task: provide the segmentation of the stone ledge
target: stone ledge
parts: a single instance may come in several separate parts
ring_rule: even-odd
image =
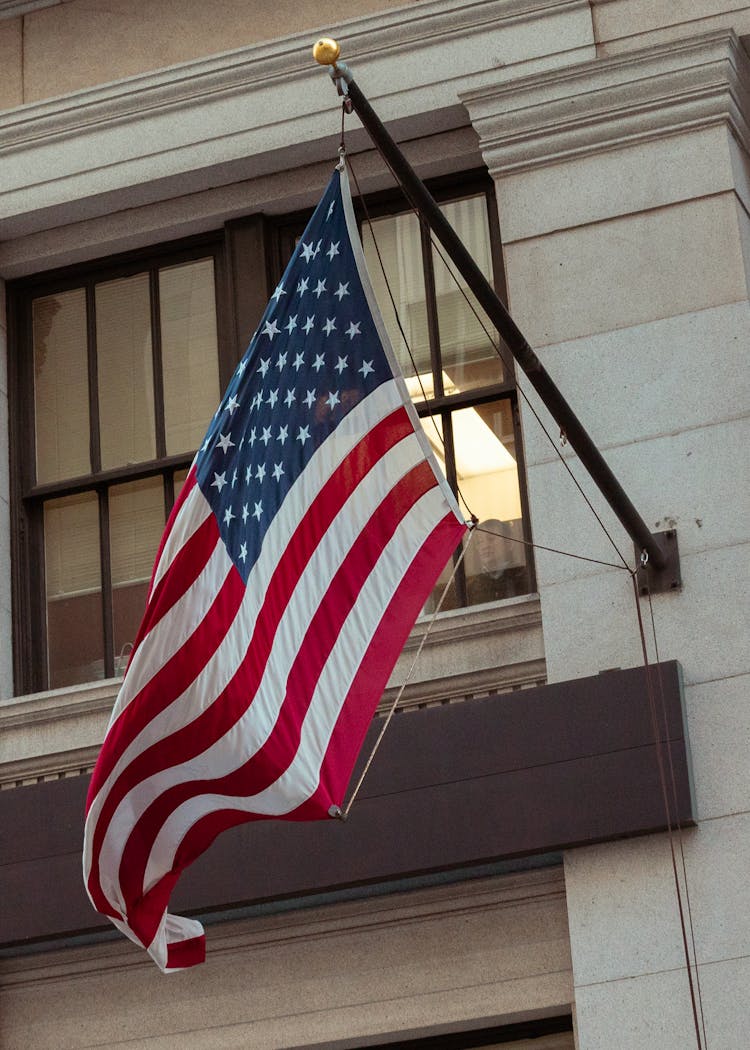
[[[433,622],[425,618],[417,623],[397,663],[379,709],[380,714],[389,709],[408,674],[416,650],[429,628],[429,634],[412,679],[405,687],[398,706],[406,710],[465,700],[473,697],[544,684],[546,677],[539,596],[534,595],[440,614]],[[94,766],[121,678],[23,696],[0,701],[0,790],[88,773]]]
[[[460,95],[481,138],[483,151],[492,174],[519,172],[566,159],[585,156],[724,122],[747,151],[750,146],[750,129],[744,115],[750,111],[750,61],[732,29],[723,29],[704,34],[567,66],[502,84],[477,82]]]

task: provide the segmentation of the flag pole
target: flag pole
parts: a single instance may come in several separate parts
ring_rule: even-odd
[[[611,508],[632,539],[641,563],[642,583],[652,592],[679,588],[681,583],[675,530],[655,533],[649,529],[578,418],[557,387],[488,281],[388,132],[356,83],[348,66],[339,60],[340,50],[338,43],[330,38],[320,38],[313,47],[313,56],[319,64],[327,66],[340,94],[346,98],[425,221],[429,225],[484,310]]]

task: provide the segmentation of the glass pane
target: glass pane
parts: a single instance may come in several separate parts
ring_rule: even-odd
[[[505,378],[502,362],[492,344],[497,344],[499,338],[453,263],[447,265],[437,250],[433,247],[433,257],[445,394],[454,394],[492,383],[502,382]],[[442,205],[441,209],[485,276],[492,282],[492,266],[490,236],[486,200],[483,194]],[[476,315],[469,304],[473,305]]]
[[[101,458],[103,469],[152,459],[156,456],[154,412],[152,349],[150,315],[149,277],[145,273],[96,285],[96,317]]]
[[[83,287],[66,292],[37,299],[32,302],[36,436],[36,476],[39,483],[61,480],[90,473],[90,455],[88,364],[86,328],[86,297]]]
[[[467,519],[473,514],[480,520],[468,546],[461,573],[462,579],[452,584],[441,608],[452,608],[462,603],[461,589],[465,580],[465,598],[469,605],[529,593],[529,578],[523,532],[523,526],[511,404],[507,399],[480,406],[456,410],[451,417],[460,506]],[[435,430],[443,431],[439,418],[424,420],[425,430],[442,466],[443,455],[442,444]],[[434,611],[453,569],[452,561],[442,573],[425,611]]]
[[[212,258],[159,270],[161,332],[166,441],[167,455],[193,450],[200,444],[219,400],[219,381],[214,270]]]
[[[50,688],[61,687],[102,678],[104,673],[103,652],[98,499],[95,493],[89,492],[50,501],[44,506],[46,592],[49,676]]]
[[[368,223],[362,226],[362,239],[367,266],[379,306],[398,361],[406,378],[415,376],[415,369],[396,321],[393,305],[388,290],[389,285],[419,376],[430,387],[424,392],[431,397],[432,387],[429,338],[419,221],[412,213],[373,220],[371,232]],[[409,384],[413,400],[424,400],[416,377]],[[377,249],[382,260],[382,268]],[[384,266],[387,282],[383,274]]]
[[[111,558],[115,673],[120,675],[124,672],[143,613],[155,557],[165,524],[163,482],[161,476],[111,487],[109,493],[110,554]]]
[[[174,473],[173,485],[174,489],[174,500],[176,501],[181,491],[188,474],[188,469],[182,469],[184,470],[179,470]]]

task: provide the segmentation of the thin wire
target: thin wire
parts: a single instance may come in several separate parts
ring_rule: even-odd
[[[469,530],[468,536],[460,555],[456,560],[450,577],[444,587],[437,605],[431,617],[415,654],[408,672],[391,705],[366,763],[340,819],[346,819],[365,778],[406,687],[411,679],[424,646],[441,609],[445,599],[468,550],[474,534],[475,529],[472,525]]]
[[[486,325],[454,273],[445,256],[439,243],[435,241],[431,229],[406,189],[401,183],[388,160],[378,147],[378,151],[419,222],[428,234],[431,243],[443,262],[450,275],[484,332],[489,342],[505,366],[512,374],[515,370],[512,363],[506,359],[499,345],[494,340]],[[516,377],[516,387],[532,413],[599,525],[626,569],[632,570],[620,549],[565,459],[559,450],[556,443]]]
[[[495,537],[524,545],[524,546],[566,556],[571,558],[609,567],[622,571],[632,572],[631,568],[616,563],[593,558],[551,547],[540,544],[507,534],[496,532],[481,525],[476,525],[476,530]]]
[[[671,740],[669,735],[664,684],[662,675],[651,590],[647,585],[647,594],[652,633],[662,715],[669,767],[673,801],[676,815],[679,813],[676,780],[672,752]],[[686,903],[693,955],[695,962],[697,994],[704,1044],[708,1048],[700,982],[700,973],[697,962],[697,955],[689,887],[682,829],[682,825],[678,818],[677,823],[679,848],[680,852]]]
[[[673,828],[662,753],[659,737],[660,733],[657,709],[652,680],[651,665],[649,660],[645,633],[641,611],[636,572],[631,573],[634,592],[636,611],[646,677],[646,683],[660,783],[664,805],[673,872],[689,986],[695,1031],[698,1050],[708,1050],[701,1036],[695,985],[694,984],[683,903],[675,852]],[[679,827],[679,812],[676,808],[675,815]],[[695,957],[696,977],[697,975],[697,957]],[[692,920],[690,923],[692,936]]]

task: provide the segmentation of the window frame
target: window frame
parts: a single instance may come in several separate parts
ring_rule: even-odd
[[[166,455],[158,274],[162,268],[207,258],[213,259],[220,391],[226,387],[238,359],[236,343],[231,337],[232,310],[228,311],[226,241],[221,230],[48,271],[10,282],[6,287],[10,349],[8,356],[13,650],[15,691],[22,694],[50,689],[47,629],[44,519],[45,501],[85,492],[94,492],[98,498],[103,657],[103,680],[115,676],[115,663],[111,560],[107,493],[113,485],[161,476],[163,480],[165,519],[174,503],[174,473],[189,468],[196,450]],[[149,276],[153,366],[156,457],[136,463],[101,470],[96,357],[96,318],[93,306],[96,285],[146,272]],[[89,434],[92,471],[60,481],[36,483],[36,455],[32,302],[36,299],[80,288],[85,288],[88,371]]]

